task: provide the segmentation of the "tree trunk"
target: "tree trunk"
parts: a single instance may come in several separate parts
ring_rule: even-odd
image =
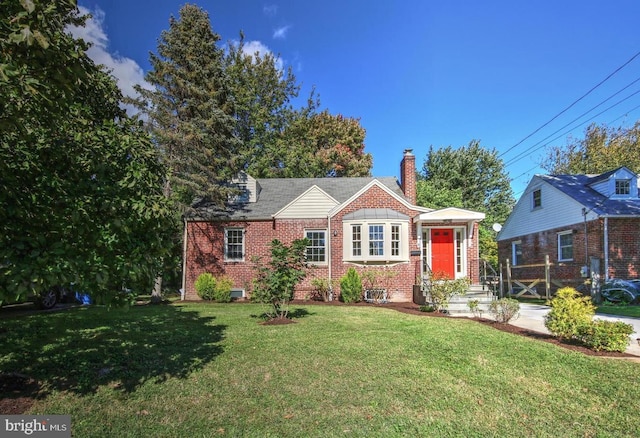
[[[158,304],[162,302],[162,276],[158,275],[155,280],[154,287],[151,294],[151,303],[154,304]]]

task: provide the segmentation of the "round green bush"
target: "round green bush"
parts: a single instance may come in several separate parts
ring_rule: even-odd
[[[219,302],[231,302],[231,290],[232,284],[231,280],[226,277],[221,277],[220,279],[216,279],[211,273],[202,273],[196,278],[195,287],[198,296],[204,300]]]
[[[589,297],[583,296],[573,288],[569,287],[558,289],[554,298],[549,303],[551,307],[550,311],[545,317],[545,326],[553,335],[563,339],[571,339],[577,337],[580,332],[585,326],[589,326],[595,313],[595,307]]]

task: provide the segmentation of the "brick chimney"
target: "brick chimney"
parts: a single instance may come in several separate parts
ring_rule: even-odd
[[[412,152],[412,149],[405,149],[403,158],[401,162],[401,187],[407,199],[412,205],[416,205],[416,181],[417,177],[416,176],[415,157]]]

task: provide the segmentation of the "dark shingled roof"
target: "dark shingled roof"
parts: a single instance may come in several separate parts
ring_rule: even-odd
[[[342,204],[374,180],[376,180],[401,197],[406,199],[395,177],[341,177],[337,178],[274,178],[256,179],[259,188],[257,202],[234,205],[230,205],[224,210],[211,204],[203,203],[194,205],[193,209],[184,216],[189,220],[248,220],[271,219],[273,215],[315,185]]]
[[[536,175],[541,179],[569,196],[584,206],[588,209],[601,216],[640,216],[640,198],[627,198],[623,199],[613,198],[609,198],[590,187],[590,184],[603,180],[603,176],[612,174],[609,171],[607,174],[591,175]]]

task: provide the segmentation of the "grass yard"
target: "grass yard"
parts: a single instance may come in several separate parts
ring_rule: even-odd
[[[361,437],[469,436],[532,437],[636,436],[640,427],[638,363],[584,356],[540,341],[515,336],[469,320],[408,315],[383,308],[314,305],[293,307],[297,323],[275,326],[258,324],[265,307],[252,304],[186,304],[139,306],[126,311],[91,307],[76,308],[68,311],[0,320],[0,372],[20,372],[40,381],[42,396],[29,408],[31,414],[71,414],[74,437],[213,437],[218,436],[273,437],[354,436]]]
[[[640,318],[640,305],[616,304],[607,303],[602,305],[597,306],[596,312],[599,314],[605,314],[623,316]]]

